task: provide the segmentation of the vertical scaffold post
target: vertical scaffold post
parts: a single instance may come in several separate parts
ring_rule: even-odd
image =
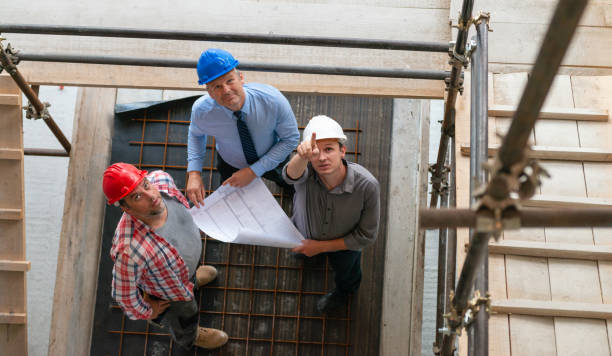
[[[476,202],[474,194],[476,190],[487,183],[487,173],[483,167],[487,160],[488,142],[488,36],[488,15],[481,14],[476,24],[477,33],[475,47],[471,57],[472,80],[471,91],[470,144],[472,148],[470,152],[470,205],[473,209]],[[488,356],[488,312],[485,307],[480,305],[475,312],[474,321],[468,331],[468,356]],[[483,262],[477,267],[473,292],[479,291],[480,296],[486,297],[488,292],[488,247],[486,242],[483,247]],[[472,230],[469,236],[474,236]]]

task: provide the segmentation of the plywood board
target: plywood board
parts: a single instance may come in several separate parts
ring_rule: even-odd
[[[605,110],[582,109],[578,108],[556,108],[548,106],[543,109],[538,116],[538,119],[560,119],[586,121],[609,121],[609,112]],[[488,111],[489,116],[508,117],[513,117],[516,111],[516,107],[509,105],[497,105],[491,106],[490,104]]]
[[[519,331],[510,335],[512,356],[531,356],[535,355],[550,356],[557,356],[555,344],[554,325],[553,317],[547,317],[527,315],[514,315],[509,315],[511,330]]]
[[[534,315],[540,316],[565,317],[589,319],[607,319],[612,317],[612,305],[606,304],[579,303],[575,302],[557,302],[514,299],[510,300],[493,301],[491,306],[493,311],[500,313],[509,314]]]

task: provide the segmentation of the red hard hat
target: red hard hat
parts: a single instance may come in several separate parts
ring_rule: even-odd
[[[115,163],[107,168],[104,173],[103,182],[103,190],[109,204],[113,204],[128,195],[144,178],[148,173],[147,171],[143,171],[130,164],[124,163]]]

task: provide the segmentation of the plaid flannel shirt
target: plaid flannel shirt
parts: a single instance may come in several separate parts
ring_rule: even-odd
[[[164,300],[177,301],[184,301],[193,299],[193,284],[189,279],[188,269],[178,251],[162,237],[156,234],[143,222],[124,212],[116,229],[110,253],[114,263],[112,274],[112,296],[130,319],[149,319],[152,313],[151,306],[145,302],[141,294],[140,290]],[[185,207],[189,208],[188,202],[177,188],[171,176],[162,171],[154,171],[147,176],[152,185],[158,188],[162,192],[180,201]]]

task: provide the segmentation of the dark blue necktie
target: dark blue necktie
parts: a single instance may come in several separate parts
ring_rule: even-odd
[[[250,166],[258,160],[258,156],[250,133],[246,123],[243,119],[244,114],[240,111],[235,111],[234,114],[237,119],[237,127],[244,154],[247,162]]]

